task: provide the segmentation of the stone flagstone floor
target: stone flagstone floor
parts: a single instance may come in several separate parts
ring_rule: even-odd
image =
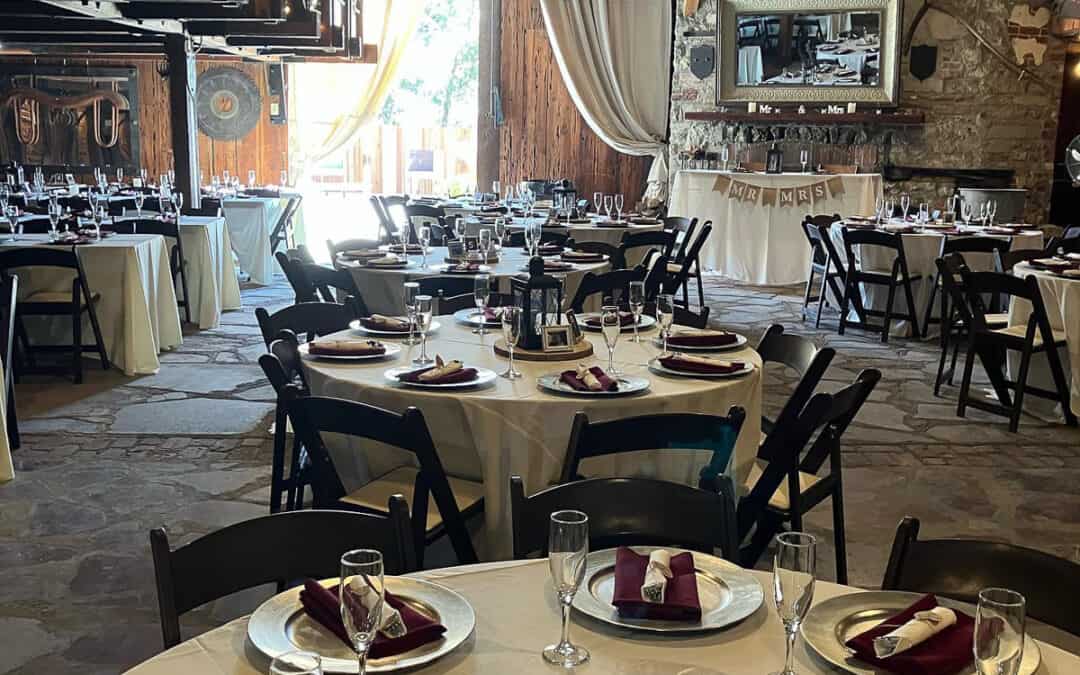
[[[86,384],[74,387],[54,378],[26,379],[17,389],[24,444],[14,455],[17,477],[0,489],[0,673],[116,673],[160,651],[161,642],[147,533],[152,527],[167,525],[174,546],[229,523],[265,513],[270,455],[269,425],[273,396],[256,362],[264,348],[253,316],[254,307],[276,308],[291,303],[291,294],[282,282],[272,287],[243,289],[243,310],[226,314],[219,329],[187,334],[183,347],[163,355],[159,375],[135,378],[88,368]],[[748,288],[710,279],[706,291],[714,323],[757,338],[769,324],[779,322],[839,351],[827,376],[826,388],[840,388],[868,366],[884,371],[883,381],[846,437],[843,461],[851,583],[872,587],[879,584],[896,524],[907,513],[922,518],[924,536],[970,536],[1001,539],[1080,560],[1080,431],[1026,417],[1018,434],[1009,434],[1003,419],[973,411],[965,421],[955,417],[955,388],[935,399],[930,386],[938,355],[934,344],[898,339],[884,345],[856,331],[837,337],[835,312],[826,315],[819,331],[800,321],[801,288]],[[268,592],[259,590],[193,613],[181,622],[187,636],[250,610]],[[827,502],[809,516],[806,527],[823,538],[821,574],[832,579],[831,512]],[[793,376],[769,367],[765,378],[766,407],[775,411],[789,391]]]

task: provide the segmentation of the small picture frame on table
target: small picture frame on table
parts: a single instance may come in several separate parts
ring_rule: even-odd
[[[547,325],[541,327],[543,352],[569,352],[573,350],[574,344],[570,325]]]
[[[573,310],[567,310],[565,313],[566,319],[571,331],[572,344],[576,344],[583,339],[583,332],[577,320],[576,315]]]

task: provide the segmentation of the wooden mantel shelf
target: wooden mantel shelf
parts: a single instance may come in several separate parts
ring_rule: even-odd
[[[873,111],[861,111],[853,113],[827,114],[815,111],[809,111],[800,115],[796,109],[785,110],[781,112],[763,113],[759,112],[751,113],[744,110],[716,111],[689,111],[684,113],[684,119],[693,121],[730,122],[764,125],[774,124],[841,125],[920,126],[925,123],[925,114],[920,111],[891,111],[883,110],[880,114]]]

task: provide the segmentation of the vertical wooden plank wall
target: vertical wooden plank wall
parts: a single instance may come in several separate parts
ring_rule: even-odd
[[[556,179],[568,178],[574,181],[581,196],[591,199],[592,191],[623,192],[629,205],[641,198],[651,159],[620,154],[608,146],[593,133],[577,110],[564,84],[548,40],[538,0],[502,0],[501,46],[502,58],[500,73],[504,123],[500,130],[499,178],[504,183],[532,178]],[[481,106],[486,104],[486,92],[481,92]]]

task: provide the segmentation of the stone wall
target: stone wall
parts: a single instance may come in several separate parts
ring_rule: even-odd
[[[913,43],[938,46],[938,67],[934,75],[922,82],[910,75],[906,55],[901,64],[901,107],[925,112],[925,127],[893,130],[851,130],[863,140],[878,141],[891,134],[890,162],[894,165],[962,169],[1010,169],[1015,171],[1014,185],[1029,189],[1026,218],[1031,222],[1045,223],[1048,210],[1065,53],[1062,42],[1046,38],[1038,25],[1046,16],[1030,14],[1026,0],[945,0],[983,36],[1008,56],[1020,51],[1028,66],[1053,85],[1052,90],[1022,81],[952,18],[936,11],[929,12],[916,31]],[[695,147],[715,147],[733,132],[716,123],[684,120],[683,112],[715,109],[715,77],[700,80],[689,71],[689,49],[714,38],[683,36],[686,31],[714,30],[717,15],[717,0],[703,0],[692,18],[677,13],[675,28],[675,57],[671,111],[671,176],[683,164],[679,154]],[[939,205],[955,186],[951,179],[923,179],[885,184],[889,193],[910,192],[914,201],[931,200]],[[905,6],[904,34],[922,2],[909,0]]]

